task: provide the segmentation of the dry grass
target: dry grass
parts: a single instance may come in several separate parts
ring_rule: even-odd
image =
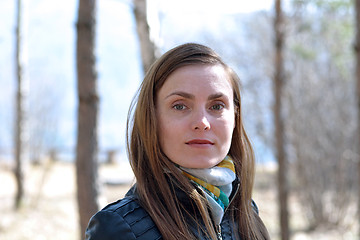
[[[75,197],[75,173],[73,164],[64,162],[48,162],[39,166],[29,166],[26,170],[26,198],[20,211],[13,211],[13,198],[15,191],[15,182],[10,167],[0,164],[0,210],[1,214],[0,223],[0,239],[23,240],[62,239],[75,240],[79,239],[78,221]],[[277,212],[274,170],[267,168],[258,168],[254,197],[260,209],[260,214],[269,230],[273,240],[279,239],[278,235],[279,229],[277,221]],[[291,223],[293,230],[293,240],[322,240],[343,239],[349,240],[356,239],[355,232],[355,224],[350,225],[346,228],[325,228],[312,232],[303,231],[306,227],[306,222],[295,197],[291,195],[290,204],[292,216]],[[127,163],[112,165],[102,165],[100,171],[100,178],[103,183],[107,182],[112,184],[104,184],[101,192],[102,200],[101,205],[103,206],[122,197],[131,185],[132,175]]]
[[[297,198],[295,193],[291,193],[289,201],[290,215],[290,225],[292,233],[292,240],[354,240],[359,238],[356,236],[357,224],[355,224],[355,215],[353,214],[349,215],[346,226],[324,226],[313,231],[309,231],[306,217]],[[278,208],[277,203],[276,180],[276,172],[275,168],[258,166],[255,183],[254,198],[260,210],[260,215],[268,229],[273,240],[279,240],[280,238],[279,234],[280,228],[278,221]],[[352,212],[356,211],[356,207],[354,203],[353,209]]]

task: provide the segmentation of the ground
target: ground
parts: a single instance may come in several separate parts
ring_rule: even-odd
[[[29,164],[26,168],[26,197],[20,210],[14,212],[13,205],[13,200],[15,192],[15,182],[10,166],[0,163],[0,210],[1,214],[0,221],[0,239],[21,240],[31,239],[36,240],[59,239],[78,240],[79,236],[77,211],[75,195],[75,173],[74,164],[67,162],[48,162],[34,166]],[[273,240],[279,239],[279,229],[277,221],[277,212],[274,168],[261,166],[257,171],[254,198],[260,209],[260,215],[268,229]],[[129,164],[124,162],[110,165],[101,164],[99,177],[102,183],[101,196],[101,206],[121,198],[131,186],[133,178]],[[290,201],[292,236],[292,240],[327,240],[338,239],[348,240],[357,239],[355,226],[351,226],[347,228],[325,228],[311,232],[305,232],[306,222],[301,213],[301,209],[295,196],[291,194]]]

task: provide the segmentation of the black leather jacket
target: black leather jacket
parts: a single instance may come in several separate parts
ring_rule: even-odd
[[[90,220],[86,233],[86,240],[154,240],[163,239],[157,227],[149,215],[140,204],[133,190],[130,190],[124,198],[107,206],[93,216]],[[238,233],[236,224],[232,223],[231,219],[228,212],[226,212],[220,225],[221,229],[221,239],[225,240],[240,239],[235,237]],[[204,234],[198,231],[195,224],[188,223],[190,228],[196,237],[196,239],[207,239]],[[187,198],[183,192],[177,192],[176,194],[180,199]],[[253,201],[252,206],[254,211],[258,212],[257,207]]]

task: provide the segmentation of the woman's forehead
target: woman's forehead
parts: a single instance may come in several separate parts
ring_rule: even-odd
[[[225,70],[223,66],[219,65],[191,65],[189,66],[185,66],[178,69],[168,76],[163,85],[160,89],[160,92],[168,94],[174,94],[174,92],[179,92],[188,93],[192,95],[196,95],[197,93],[208,92],[208,94],[215,95],[223,94],[227,95],[232,94],[233,90],[231,82],[228,74]]]

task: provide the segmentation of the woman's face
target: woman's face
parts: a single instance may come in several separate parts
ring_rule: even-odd
[[[199,65],[201,64],[181,67],[173,72],[167,79],[157,94],[156,103],[156,111],[159,124],[159,132],[160,145],[162,150],[170,160],[179,165],[188,168],[210,168],[221,162],[228,152],[230,148],[235,122],[233,96],[233,90],[228,76],[224,69],[221,65]]]

